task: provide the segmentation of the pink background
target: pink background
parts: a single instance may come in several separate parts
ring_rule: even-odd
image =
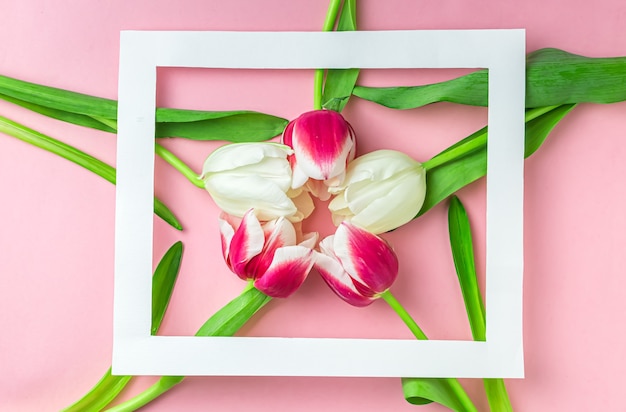
[[[541,149],[526,162],[524,319],[526,379],[507,381],[512,403],[517,411],[556,411],[620,410],[626,355],[622,316],[626,308],[623,247],[626,243],[624,200],[626,103],[607,105],[580,104],[555,130]],[[0,138],[0,181],[2,186],[0,252],[0,411],[52,411],[67,406],[91,388],[110,364],[112,323],[114,186],[75,165],[3,134]],[[104,97],[117,98],[119,30],[320,30],[328,2],[311,0],[151,1],[3,1],[3,23],[0,27],[0,74]],[[360,0],[357,8],[361,30],[414,29],[526,28],[528,51],[550,46],[593,57],[626,55],[626,6],[622,0],[580,1],[543,0],[515,1]],[[399,379],[347,378],[233,377],[190,377],[144,410],[278,411],[283,410],[444,411],[437,405],[414,407],[404,402]],[[224,265],[219,254],[215,206],[206,192],[196,188],[158,159],[155,190],[187,228],[181,234],[155,218],[155,260],[177,239],[185,242],[183,268],[161,333],[191,335],[211,313],[237,295],[244,285]],[[447,237],[446,208],[442,204],[423,217],[388,235],[401,260],[401,275],[393,290],[432,339],[469,339],[470,334],[451,261]],[[292,119],[312,106],[312,71],[250,71],[162,69],[159,73],[159,102],[164,105],[212,110],[254,109]],[[301,290],[288,300],[271,302],[240,334],[262,336],[383,337],[410,338],[406,329],[381,301],[366,309],[355,309],[333,297],[314,272]],[[400,149],[422,161],[486,123],[485,109],[441,104],[399,113],[354,98],[344,113],[357,131],[361,153],[380,148]],[[0,113],[115,164],[115,136],[58,122],[0,101]],[[484,181],[459,192],[475,226],[479,269],[484,271]],[[369,85],[410,85],[442,78],[438,72],[398,70],[364,72],[360,82]],[[199,172],[204,159],[218,144],[175,140],[163,143]],[[479,379],[462,381],[482,411],[488,409]],[[125,400],[153,383],[154,377],[134,379],[122,396]],[[321,205],[315,218],[324,235],[329,232],[328,217]]]

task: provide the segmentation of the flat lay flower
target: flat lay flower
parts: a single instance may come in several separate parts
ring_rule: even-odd
[[[343,221],[347,220],[373,233],[379,234],[392,230],[408,222],[416,216],[423,204],[426,191],[426,173],[421,164],[402,152],[390,150],[378,150],[358,157],[349,164],[343,184],[329,187],[329,191],[337,196],[328,204],[333,216],[333,222],[337,225]]]
[[[349,123],[337,112],[330,110],[314,110],[303,114],[288,124],[284,131],[281,142],[292,148],[294,152],[289,158],[293,172],[292,188],[297,188],[303,186],[309,178],[334,184],[340,183],[343,179],[347,163],[355,157],[355,134]]]
[[[261,224],[255,213],[252,209],[245,213],[242,219],[237,219],[224,214],[220,218],[220,227],[223,257],[231,270],[243,280],[252,280],[255,287],[267,295],[273,297],[287,297],[296,291],[305,280],[314,263],[314,253],[313,248],[317,242],[317,233],[307,234],[298,244],[296,230],[290,221],[282,217]]]
[[[289,147],[276,143],[238,143],[224,145],[211,153],[204,163],[201,179],[204,181],[205,187],[221,210],[233,216],[242,217],[249,209],[254,208],[257,216],[260,220],[270,220],[283,216],[298,222],[312,212],[312,202],[305,198],[309,195],[296,190],[291,190],[291,170],[287,156],[293,152]],[[303,208],[300,211],[294,202],[295,197]]]
[[[328,236],[320,242],[320,252],[316,252],[315,267],[332,290],[343,300],[354,306],[367,306],[375,300],[392,285],[398,275],[398,259],[390,245],[383,239],[365,230],[347,222],[343,222],[337,229],[334,235]]]

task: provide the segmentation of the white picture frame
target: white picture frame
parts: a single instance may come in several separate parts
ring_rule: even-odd
[[[218,32],[122,31],[121,38],[119,89],[115,258],[113,371],[117,375],[220,375],[281,376],[458,377],[516,378],[524,375],[522,331],[524,104],[525,100],[525,30],[372,31],[346,32]],[[489,74],[486,258],[486,341],[362,339],[244,337],[151,336],[151,298],[156,78],[157,67],[176,67],[271,69],[357,68],[488,68]]]

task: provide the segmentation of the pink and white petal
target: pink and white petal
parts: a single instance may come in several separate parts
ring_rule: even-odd
[[[363,307],[372,303],[376,299],[365,296],[358,291],[350,277],[339,262],[326,254],[315,252],[315,267],[331,290],[344,301],[354,306]]]
[[[298,245],[312,249],[316,246],[319,236],[318,232],[308,232],[310,233],[306,233],[302,236],[302,240]]]
[[[339,174],[345,169],[347,158],[353,148],[354,137],[348,124],[339,113],[323,110],[305,113],[295,121],[292,133],[292,146],[298,161],[298,165],[309,177],[319,180],[326,180]]]
[[[334,239],[335,235],[330,235],[323,239],[319,242],[319,248],[322,253],[331,257],[336,257],[334,251]]]
[[[222,252],[225,261],[229,264],[228,258],[229,252],[230,244],[234,235],[235,231],[231,225],[226,219],[223,213],[218,219],[219,225],[221,242]]]
[[[302,246],[286,246],[275,251],[273,260],[267,271],[255,280],[254,286],[262,292],[269,296],[283,298],[287,297],[294,293],[302,284],[306,278],[312,267],[314,262],[313,255],[313,250]]]
[[[249,210],[244,216],[240,225],[235,232],[230,243],[229,257],[230,267],[237,275],[243,279],[247,279],[251,276],[247,271],[246,267],[252,258],[259,254],[263,249],[265,238],[263,230],[259,221],[255,215],[253,210]]]
[[[334,252],[350,276],[368,287],[375,293],[381,293],[389,288],[396,279],[398,272],[398,260],[393,250],[385,240],[359,227],[347,222],[343,222],[336,231],[333,244]]]

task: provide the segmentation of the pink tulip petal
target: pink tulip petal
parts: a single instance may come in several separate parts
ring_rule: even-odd
[[[312,249],[316,246],[319,236],[320,235],[316,232],[308,232],[310,233],[305,233],[302,237],[302,241],[297,245],[302,246]]]
[[[256,256],[252,258],[247,266],[247,271],[252,274],[254,278],[261,277],[268,269],[272,263],[276,250],[283,247],[295,245],[296,241],[296,234],[293,225],[287,220],[283,218],[276,219],[278,220],[267,222],[263,227],[265,234],[265,243],[261,252]]]
[[[349,275],[345,271],[339,262],[331,257],[322,253],[315,253],[315,267],[321,275],[323,279],[335,294],[348,303],[354,306],[363,307],[372,303],[376,299],[365,296],[358,291]]]
[[[334,252],[350,276],[371,290],[373,294],[381,293],[388,289],[396,279],[398,271],[398,259],[389,244],[381,238],[367,231],[344,221],[337,229],[333,244]]]
[[[293,122],[293,126],[288,134],[298,162],[298,167],[311,178],[319,180],[325,180],[341,174],[345,169],[348,157],[351,153],[354,141],[354,135],[352,129],[342,116],[334,111],[326,110],[319,110],[305,113]]]
[[[265,240],[264,233],[260,223],[254,214],[253,210],[249,210],[244,216],[240,225],[235,232],[230,243],[229,254],[229,261],[231,270],[241,278],[246,279],[251,278],[251,274],[249,274],[246,267],[251,259],[257,255],[262,251]]]
[[[230,245],[235,232],[235,231],[229,222],[228,222],[225,217],[223,213],[218,220],[219,223],[222,252],[224,259],[228,265],[228,258]]]
[[[287,246],[276,250],[271,264],[265,273],[254,281],[254,286],[262,292],[269,296],[282,298],[287,297],[292,294],[302,285],[313,265],[313,250],[302,246]]]

